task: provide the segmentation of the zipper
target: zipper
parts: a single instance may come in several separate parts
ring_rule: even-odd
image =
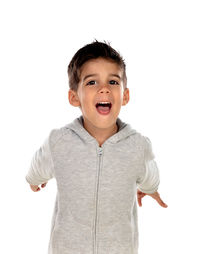
[[[97,246],[97,241],[96,237],[97,239],[96,229],[97,225],[96,227],[97,219],[97,213],[98,207],[97,209],[98,201],[98,196],[99,180],[99,176],[101,164],[101,160],[103,152],[103,148],[98,146],[97,150],[98,156],[98,164],[99,162],[98,171],[97,183],[97,187],[96,194],[97,192],[96,199],[96,207],[95,218],[94,233],[94,252],[92,253],[96,254],[98,253]]]

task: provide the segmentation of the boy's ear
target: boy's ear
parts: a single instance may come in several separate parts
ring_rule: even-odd
[[[69,89],[68,93],[68,97],[69,103],[73,106],[77,107],[80,106],[80,102],[78,97],[77,92],[70,89]]]
[[[126,87],[123,93],[123,100],[122,105],[126,105],[129,101],[129,89],[127,88]]]

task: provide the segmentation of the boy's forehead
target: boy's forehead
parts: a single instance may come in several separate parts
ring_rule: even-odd
[[[80,75],[83,79],[86,76],[94,74],[96,75],[100,74],[102,70],[103,70],[110,74],[111,75],[113,74],[118,76],[121,77],[122,71],[121,67],[116,63],[111,60],[109,60],[102,58],[98,58],[96,59],[91,59],[84,63],[80,69]]]

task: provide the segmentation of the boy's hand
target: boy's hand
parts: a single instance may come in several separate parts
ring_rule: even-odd
[[[41,191],[40,190],[39,185],[31,185],[30,183],[30,188],[35,192]],[[44,183],[40,185],[42,186],[40,187],[44,188],[45,187],[47,183]]]
[[[150,196],[157,201],[159,205],[165,208],[169,207],[167,206],[168,205],[164,203],[160,197],[159,193],[157,192],[155,192],[151,194],[144,193],[139,190],[137,190],[137,198],[139,206],[142,206],[142,201],[141,203],[142,198],[146,195],[149,195]]]

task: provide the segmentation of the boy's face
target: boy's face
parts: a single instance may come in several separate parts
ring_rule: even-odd
[[[126,105],[129,100],[129,89],[127,88],[123,91],[123,82],[122,78],[123,72],[119,66],[115,63],[106,59],[99,57],[99,58],[88,60],[90,61],[85,62],[81,68],[80,80],[77,92],[70,90],[68,96],[70,104],[74,106],[79,106],[82,112],[83,117],[85,122],[97,128],[108,128],[116,125],[116,120],[119,114],[122,105]],[[109,114],[100,114],[96,107],[97,102],[111,102],[112,105]]]

